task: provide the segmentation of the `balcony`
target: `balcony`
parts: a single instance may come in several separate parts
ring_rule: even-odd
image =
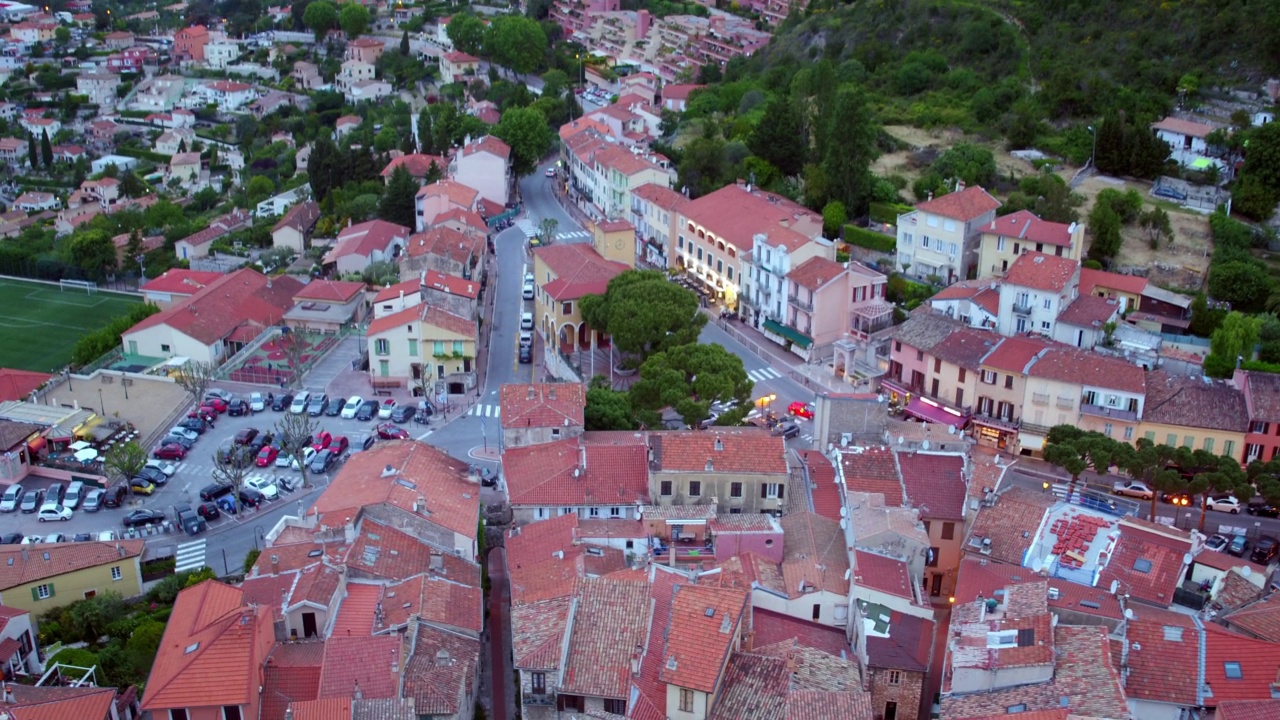
[[[1032,307],[1030,301],[1026,299],[1016,299],[1013,305],[1012,309],[1015,314],[1022,315],[1030,315]]]
[[[1086,404],[1082,402],[1080,409],[1082,414],[1086,414],[1129,422],[1137,422],[1139,418],[1136,412],[1131,411],[1124,409],[1092,404]]]
[[[794,295],[788,295],[788,303],[800,309],[811,313],[813,310],[813,303],[811,298],[807,300],[802,299],[798,296]]]

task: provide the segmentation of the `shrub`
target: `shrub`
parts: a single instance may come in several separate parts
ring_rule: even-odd
[[[880,202],[872,202],[869,207],[869,213],[871,220],[884,224],[893,225],[897,223],[897,218],[900,214],[904,214],[911,211],[912,207],[904,204]]]
[[[846,225],[844,229],[844,238],[847,243],[879,252],[890,253],[895,252],[897,238],[850,225]]]

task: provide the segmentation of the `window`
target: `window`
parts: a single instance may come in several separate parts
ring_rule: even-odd
[[[463,341],[456,340],[452,342],[452,351],[454,355],[461,355],[464,350],[464,346]]]
[[[680,688],[679,705],[680,712],[693,712],[694,700],[694,692],[688,689]]]
[[[685,246],[685,239],[683,235],[679,235],[678,238],[677,248],[680,250],[683,250]]]
[[[1227,679],[1243,679],[1242,665],[1238,662],[1230,661],[1232,662],[1224,662],[1224,673]]]
[[[1192,448],[1194,445],[1194,437],[1190,435],[1185,435],[1183,438],[1183,447]]]
[[[531,691],[535,694],[546,694],[546,677],[545,673],[539,672],[533,672],[531,675]]]
[[[898,686],[901,682],[901,671],[895,670],[890,670],[888,673],[888,685],[893,686]]]
[[[912,235],[909,233],[903,233],[903,243],[906,247],[912,245]]]
[[[1051,327],[1051,323],[1047,321],[1041,321],[1041,327],[1043,331],[1049,331]]]
[[[563,302],[561,314],[564,315],[568,315],[572,314],[573,310],[573,302]]]
[[[935,547],[930,547],[928,553],[926,563],[927,567],[937,567],[938,563],[939,549]]]
[[[997,239],[996,248],[998,252],[1003,252],[1005,249],[1005,237],[998,237]]]
[[[963,407],[964,403],[963,401],[964,393],[963,388],[957,388],[955,392],[955,404],[958,406]]]
[[[1005,379],[1005,389],[1013,389],[1014,376],[1008,374]]]
[[[931,532],[931,521],[927,520],[922,521],[926,535]]]
[[[1110,423],[1104,423],[1104,435],[1111,437],[1113,430],[1113,425]]]
[[[610,518],[617,518],[621,517],[621,508],[616,506],[610,508]]]
[[[941,369],[941,362],[940,358],[934,358],[934,373],[940,373]]]
[[[690,497],[701,497],[701,481],[690,481],[689,486],[689,493]]]
[[[33,589],[33,599],[39,600],[48,599],[54,597],[54,585],[51,583],[39,585]]]
[[[626,714],[626,704],[625,700],[617,699],[604,699],[604,712],[611,713],[620,716]]]
[[[112,580],[117,581],[122,579],[122,571],[120,566],[113,566],[111,569],[111,574]]]
[[[239,706],[223,706],[223,720],[242,720],[242,714]]]
[[[761,499],[783,499],[785,487],[779,483],[763,483],[761,486]]]
[[[697,247],[695,253],[696,257],[699,262],[701,262],[703,258],[703,251],[701,247]]]
[[[1132,426],[1126,426],[1124,433],[1124,440],[1128,441],[1132,440],[1134,432]]]
[[[955,522],[943,522],[941,536],[942,540],[950,540],[954,539],[955,529]]]
[[[170,709],[169,712],[170,720],[188,720],[188,715],[186,709]]]
[[[730,497],[735,498],[739,498],[743,497],[743,483],[739,482],[732,482],[730,489]]]
[[[894,344],[894,352],[901,352],[902,350],[902,345],[900,341],[895,341]]]
[[[734,271],[732,265],[726,269],[726,276],[729,281],[733,281],[734,277]]]
[[[958,382],[963,383],[966,379],[966,369],[962,367],[958,369]]]
[[[600,512],[598,507],[589,507],[589,517],[594,518],[599,517]]]
[[[672,496],[672,482],[663,480],[660,484],[660,496]]]
[[[171,350],[171,346],[167,344],[161,344],[161,351],[164,352],[170,352]]]
[[[821,603],[814,603],[812,606],[811,617],[813,621],[819,621],[821,617]]]
[[[1166,437],[1166,444],[1170,447],[1177,447],[1177,435],[1173,433],[1168,433]]]
[[[994,385],[996,383],[998,375],[994,372],[989,370],[981,370],[981,379],[984,384]]]
[[[1050,298],[1046,298],[1043,302],[1043,308],[1046,310],[1052,310],[1052,302]]]
[[[924,355],[923,351],[917,350],[917,361],[921,363],[924,359]]]
[[[377,339],[375,342],[375,353],[378,355],[389,355],[389,341],[386,339]]]
[[[1234,457],[1234,440],[1225,440],[1223,448],[1223,455],[1230,457]]]
[[[1215,439],[1211,437],[1206,437],[1203,442],[1203,449],[1208,452],[1214,452]]]
[[[416,357],[418,354],[418,341],[415,339],[408,339],[408,353],[410,357]]]

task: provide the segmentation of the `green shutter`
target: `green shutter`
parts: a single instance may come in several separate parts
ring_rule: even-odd
[[[48,585],[49,593],[49,597],[52,598],[56,595],[54,584],[50,582]]]
[[[38,591],[37,587],[33,587],[31,590],[33,601],[39,601],[40,599],[38,595]]]

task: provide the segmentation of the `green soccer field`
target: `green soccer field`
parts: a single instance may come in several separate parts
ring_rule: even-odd
[[[0,367],[55,373],[69,362],[76,342],[84,334],[102,327],[112,319],[125,313],[142,301],[131,296],[95,290],[92,294],[81,288],[60,289],[58,285],[0,278]]]

